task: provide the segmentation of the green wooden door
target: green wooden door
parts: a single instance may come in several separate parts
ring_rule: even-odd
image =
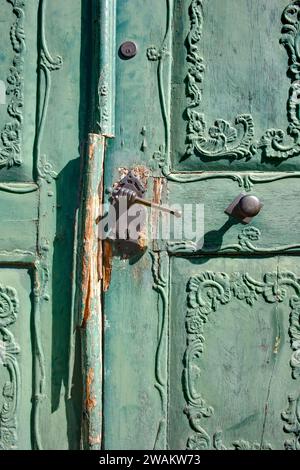
[[[104,308],[105,318],[104,353],[104,447],[108,449],[299,449],[300,363],[300,272],[299,263],[300,117],[299,113],[300,27],[300,2],[284,0],[118,0],[116,4],[116,50],[127,40],[137,44],[137,55],[129,60],[116,56],[115,113],[115,137],[109,141],[105,163],[105,186],[111,186],[130,168],[147,183],[147,199],[168,204],[204,204],[204,240],[185,238],[174,240],[151,240],[150,233],[159,222],[155,213],[149,221],[147,250],[142,256],[128,260],[117,257],[106,259]],[[257,195],[264,205],[262,210],[248,226],[230,219],[223,210],[242,192]],[[192,217],[183,220],[186,226],[192,226]],[[111,280],[108,275],[111,261],[112,265]]]
[[[0,219],[1,223],[0,238],[0,449],[77,449],[80,445],[82,404],[79,336],[76,327],[81,325],[74,309],[76,288],[74,245],[77,238],[75,221],[79,202],[80,174],[80,145],[93,130],[88,110],[90,91],[90,75],[85,72],[92,62],[91,31],[91,2],[68,0],[0,0],[0,30],[1,36],[0,59],[1,99],[0,112]]]

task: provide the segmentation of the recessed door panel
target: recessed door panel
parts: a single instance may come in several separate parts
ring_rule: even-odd
[[[299,316],[300,288],[297,258],[237,258],[225,258],[173,259],[171,271],[172,283],[170,317],[170,345],[169,432],[171,448],[208,449],[274,449],[297,448],[297,408],[300,398],[297,383],[299,376]]]

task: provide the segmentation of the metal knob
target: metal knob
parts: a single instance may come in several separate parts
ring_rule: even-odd
[[[260,200],[257,196],[249,194],[241,193],[234,200],[227,208],[224,212],[231,216],[237,219],[244,223],[249,223],[252,219],[254,217],[260,212],[263,206],[262,202]]]
[[[259,198],[253,195],[244,195],[240,200],[238,204],[239,209],[241,213],[245,217],[251,217],[251,218],[257,215],[260,211],[262,207],[261,200],[260,202]]]

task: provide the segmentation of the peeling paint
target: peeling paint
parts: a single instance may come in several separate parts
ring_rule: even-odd
[[[274,354],[277,354],[279,350],[281,340],[279,336],[277,336],[275,340],[275,343],[273,351]]]
[[[108,319],[106,315],[104,315],[104,328],[105,330],[110,328],[110,324]]]
[[[153,241],[153,248],[154,250],[158,248],[156,245],[157,245],[157,241],[158,237],[157,235],[159,228],[160,213],[156,210],[152,210],[151,213],[151,237]],[[161,204],[163,186],[164,182],[163,183],[163,178],[159,177],[154,177],[153,180],[153,189],[152,202],[156,204]]]
[[[150,175],[150,170],[146,167],[142,165],[138,165],[134,167],[129,169],[125,167],[121,167],[118,169],[119,173],[119,178],[121,179],[127,175],[129,171],[132,171],[134,175],[138,178],[139,178],[143,185],[147,188],[147,182]]]
[[[84,329],[85,329],[88,321],[90,317],[91,311],[91,292],[90,277],[88,277],[87,288],[86,286],[84,305],[84,311],[82,323],[81,327]]]
[[[140,231],[139,234],[138,240],[137,241],[138,247],[141,251],[145,251],[148,245],[147,227],[145,226],[143,226]]]
[[[92,387],[94,380],[94,369],[91,367],[88,371],[86,382],[86,410],[90,413],[95,406],[97,405],[97,401],[95,397],[92,394]]]
[[[87,322],[90,315],[91,293],[91,285],[90,287],[91,279],[91,252],[93,236],[93,223],[92,210],[93,202],[91,197],[87,201],[87,208],[86,213],[85,228],[83,236],[83,242],[82,265],[82,275],[81,284],[82,288],[83,304],[82,327],[85,327]]]
[[[109,288],[110,283],[111,279],[112,267],[112,257],[113,259],[112,245],[110,241],[108,240],[104,240],[103,243],[103,291],[106,292]]]
[[[94,159],[95,151],[95,142],[91,142],[93,143],[89,143],[89,152],[88,150],[89,159],[92,160]]]
[[[102,240],[99,239],[98,242],[97,264],[98,277],[98,281],[102,280],[103,276],[103,245]],[[102,175],[98,189],[99,210],[99,214],[96,219],[94,223],[98,224],[98,219],[100,220],[103,216],[103,193],[104,189],[103,176],[103,167],[102,170]]]
[[[94,436],[96,437],[89,436],[89,444],[92,446],[99,444],[101,444],[101,436],[100,435]]]
[[[84,153],[81,204],[78,217],[78,229],[79,233],[77,255],[77,295],[75,304],[78,308],[78,323],[81,333],[83,377],[83,407],[82,430],[82,443],[84,449],[101,449],[102,382],[102,359],[100,355],[102,348],[102,340],[101,333],[102,329],[101,278],[102,273],[101,266],[102,259],[101,244],[99,244],[96,220],[99,214],[103,191],[102,185],[105,139],[102,135],[89,134],[87,147]]]
[[[163,178],[159,177],[154,177],[153,180],[153,193],[152,202],[157,204],[161,204],[161,198],[163,183]]]

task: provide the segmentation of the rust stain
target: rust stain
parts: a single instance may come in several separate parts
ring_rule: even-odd
[[[127,175],[129,171],[132,171],[135,176],[140,179],[144,186],[147,187],[147,181],[149,177],[150,173],[149,169],[142,165],[138,165],[134,167],[130,169],[129,169],[125,167],[121,167],[117,170],[119,170],[119,175],[120,179],[121,179]]]
[[[97,273],[98,281],[101,281],[103,277],[103,245],[102,240],[98,239],[97,263]],[[96,220],[96,224],[98,223],[97,220],[102,218],[103,214],[103,193],[104,189],[103,184],[103,172],[102,170],[102,175],[98,189],[99,210],[99,214]]]
[[[95,201],[95,196],[89,193],[86,201],[86,205],[84,226],[83,241],[82,264],[82,277],[81,281],[82,297],[82,328],[85,328],[92,312],[91,306],[92,288],[91,284],[92,280],[91,271],[92,273],[93,253],[94,225]],[[95,156],[96,140],[95,138],[89,142],[88,149],[88,155],[90,160],[93,160]]]
[[[145,226],[143,226],[139,234],[138,242],[138,246],[141,251],[143,251],[147,248],[148,244],[147,230]]]
[[[112,265],[112,260],[113,256],[112,251],[112,245],[110,241],[108,240],[104,240],[103,243],[103,291],[106,292],[109,288],[110,283],[111,279]]]
[[[84,310],[82,324],[82,328],[86,328],[86,326],[91,314],[91,289],[90,274],[88,277],[88,281],[86,289],[86,291],[84,291]]]
[[[88,371],[86,382],[86,410],[87,410],[89,414],[92,410],[97,404],[97,402],[94,396],[92,396],[92,386],[94,379],[94,369],[90,368]]]
[[[95,155],[95,144],[96,146],[95,142],[91,142],[88,147],[88,155],[90,160],[93,160]]]
[[[101,243],[99,243],[96,231],[96,218],[101,210],[101,206],[103,191],[102,171],[99,167],[98,156],[102,159],[103,155],[98,150],[99,146],[103,141],[99,135],[89,135],[88,144],[85,155],[84,170],[84,179],[82,183],[82,198],[79,222],[81,230],[80,245],[78,264],[80,268],[80,305],[81,325],[85,339],[82,352],[83,362],[84,415],[82,430],[85,442],[89,443],[90,447],[101,445],[100,421],[98,424],[98,416],[97,409],[99,402],[98,391],[100,391],[101,376],[95,367],[99,346],[97,335],[96,326],[101,327],[101,303],[99,278],[101,274]]]
[[[102,240],[98,239],[98,243],[97,258],[97,275],[98,281],[101,281],[103,278],[103,245]]]
[[[161,202],[161,198],[163,182],[163,178],[159,177],[154,177],[153,180],[153,195],[152,199],[153,203],[160,204]]]
[[[93,232],[93,197],[89,197],[87,201],[87,206],[85,224],[83,237],[82,272],[82,286],[83,299],[82,301],[84,306],[82,326],[84,328],[90,316],[91,312],[91,261],[92,246]]]
[[[158,210],[152,210],[151,213],[151,237],[153,241],[153,248],[156,249],[157,247],[157,243],[159,226],[159,219],[160,215]],[[161,204],[163,185],[164,183],[163,178],[159,177],[154,177],[153,180],[153,189],[152,202],[156,204]]]

